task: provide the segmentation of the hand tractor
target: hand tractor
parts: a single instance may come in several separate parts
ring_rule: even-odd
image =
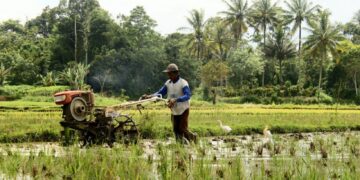
[[[138,101],[126,102],[118,105],[103,107],[95,106],[95,102],[94,93],[90,91],[83,91],[78,90],[74,91],[65,91],[57,93],[54,96],[55,103],[62,106],[63,111],[62,116],[63,120],[59,123],[65,128],[62,134],[65,139],[65,143],[70,143],[69,139],[73,139],[76,132],[79,142],[82,146],[107,143],[111,148],[114,142],[132,143],[136,143],[139,135],[139,132],[136,124],[131,116],[127,114],[122,114],[118,111],[125,108],[136,106],[141,114],[142,105],[149,102],[167,101],[160,96],[146,96],[146,98],[141,97]]]

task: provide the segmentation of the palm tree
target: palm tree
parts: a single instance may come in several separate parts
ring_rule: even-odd
[[[265,48],[264,52],[266,57],[273,58],[277,60],[278,61],[279,69],[279,79],[281,86],[283,83],[283,78],[282,71],[283,61],[295,57],[296,53],[296,47],[291,40],[291,34],[289,33],[287,28],[285,28],[283,24],[278,24],[270,35],[269,41]]]
[[[258,0],[253,4],[251,14],[252,22],[255,27],[256,31],[259,31],[259,28],[262,28],[263,32],[263,46],[265,49],[266,43],[266,33],[268,26],[273,24],[278,20],[277,16],[280,9],[276,6],[276,3],[272,4],[270,0]],[[265,71],[264,69],[262,76],[262,86],[264,86],[265,75]]]
[[[183,27],[179,29],[181,30],[183,29],[192,31],[191,35],[190,33],[186,45],[189,47],[190,51],[195,53],[198,60],[200,60],[201,57],[205,50],[205,40],[204,31],[206,23],[204,16],[204,12],[201,10],[197,10],[193,9],[195,10],[190,11],[190,17],[186,17],[188,24],[189,22],[190,27]]]
[[[218,17],[208,19],[205,31],[207,41],[206,46],[211,52],[212,56],[213,56],[217,59],[222,60],[226,60],[229,51],[231,47],[231,42],[232,42],[230,29],[225,25],[223,19]]]
[[[226,25],[230,26],[234,37],[234,45],[236,46],[238,41],[242,39],[243,34],[248,31],[248,27],[247,22],[249,16],[249,12],[250,10],[248,6],[248,1],[246,0],[228,0],[230,1],[223,0],[226,4],[229,10],[220,12],[222,14],[226,15],[225,20]]]
[[[340,32],[340,28],[331,25],[329,19],[330,13],[326,10],[324,11],[318,10],[318,15],[319,19],[315,23],[311,23],[310,35],[306,38],[306,42],[304,43],[305,49],[314,59],[319,57],[319,61],[320,68],[319,73],[318,95],[319,95],[321,89],[322,79],[323,67],[323,63],[326,59],[329,54],[333,55],[333,56],[337,54],[336,47],[343,38]]]
[[[312,22],[314,18],[314,12],[315,10],[321,8],[317,5],[313,6],[311,2],[309,2],[306,0],[290,0],[290,2],[286,1],[285,0],[286,7],[287,5],[287,10],[285,10],[285,18],[288,24],[289,23],[293,23],[292,32],[294,33],[297,29],[298,31],[298,35],[299,41],[298,48],[299,56],[301,52],[302,36],[302,24],[304,21],[308,24],[312,23]]]

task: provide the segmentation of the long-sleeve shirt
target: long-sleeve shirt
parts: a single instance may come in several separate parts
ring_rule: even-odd
[[[191,92],[187,81],[179,77],[174,81],[169,80],[165,82],[164,86],[161,87],[159,91],[154,94],[161,94],[164,98],[167,94],[167,99],[170,99],[175,98],[176,102],[174,106],[171,110],[173,115],[181,115],[184,111],[190,107],[190,103],[189,101],[191,96]]]

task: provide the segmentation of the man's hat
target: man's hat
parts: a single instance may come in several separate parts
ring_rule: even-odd
[[[179,71],[178,66],[176,64],[172,63],[168,65],[166,69],[167,70],[162,71],[165,72],[167,73],[168,72],[175,72]]]

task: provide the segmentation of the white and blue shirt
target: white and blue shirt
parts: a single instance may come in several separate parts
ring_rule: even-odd
[[[164,97],[166,95],[167,95],[167,99],[171,99],[175,98],[176,99],[176,103],[175,104],[171,109],[172,115],[180,115],[184,113],[184,111],[190,107],[190,103],[189,101],[191,96],[191,92],[188,83],[185,79],[178,77],[175,81],[167,80],[162,88],[156,93],[154,94],[160,94]]]

